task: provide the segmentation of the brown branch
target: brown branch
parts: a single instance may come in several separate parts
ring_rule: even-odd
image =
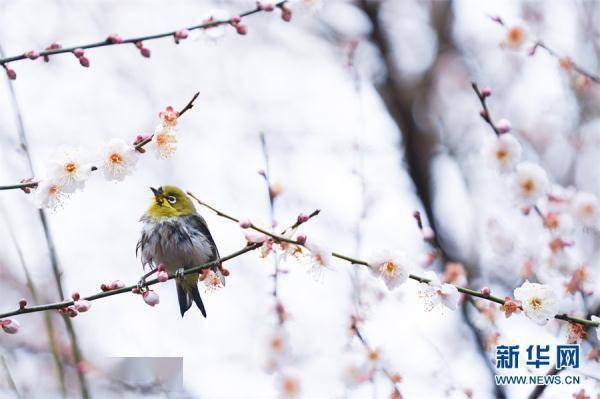
[[[74,300],[67,300],[59,302],[27,307],[0,314],[0,319],[2,319],[13,316],[39,312],[53,310],[59,310],[74,305]],[[104,291],[91,295],[85,297],[81,297],[82,300],[93,301],[116,295],[130,293],[139,286],[136,283],[122,288]],[[256,249],[262,244],[251,244],[243,248],[224,257],[220,258],[221,263],[229,260]],[[217,260],[216,260],[201,265],[186,269],[183,274],[186,275],[210,268],[220,262]],[[148,287],[160,283],[157,278],[143,282],[142,287]],[[169,280],[176,277],[175,273],[169,275]]]
[[[137,43],[169,37],[175,37],[180,30],[172,31],[144,36],[135,37],[124,39],[119,41],[108,38],[103,41],[62,48],[50,49],[39,52],[38,57],[48,57],[64,53],[72,53],[76,50],[81,49],[86,49]],[[189,31],[212,28],[222,25],[234,25],[238,23],[233,19],[249,16],[264,10],[258,6],[255,8],[228,19],[207,22],[186,28]],[[7,63],[28,59],[27,52],[20,55],[0,58],[0,66],[6,67]],[[281,8],[289,1],[285,0],[275,4],[276,7]]]
[[[10,185],[0,186],[0,190],[22,189],[27,188],[36,188],[40,181],[32,181],[23,183]],[[195,100],[196,100],[200,93],[198,91],[180,112],[179,110],[179,117],[189,110],[193,108]],[[137,151],[152,141],[154,134],[153,134],[148,137],[134,146]],[[92,166],[90,171],[95,171],[98,169],[96,166]],[[25,145],[24,148],[28,148]]]
[[[487,101],[488,95],[484,95],[481,91],[476,83],[472,82],[471,85],[477,96],[481,104],[482,108],[480,115],[485,122],[491,127],[496,135],[500,137],[501,133],[498,128],[495,124],[491,116],[491,114],[487,106]]]

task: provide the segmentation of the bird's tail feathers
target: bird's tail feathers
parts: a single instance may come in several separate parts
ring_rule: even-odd
[[[178,282],[176,284],[179,303],[181,315],[183,317],[186,311],[191,307],[194,302],[198,308],[199,308],[203,316],[206,318],[207,314],[202,300],[198,289],[197,276],[192,284],[186,281]]]

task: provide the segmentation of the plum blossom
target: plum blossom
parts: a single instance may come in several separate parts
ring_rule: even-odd
[[[87,312],[91,307],[91,302],[87,300],[81,299],[74,301],[74,306],[77,311],[83,313],[83,312]]]
[[[201,279],[204,283],[205,291],[208,292],[215,291],[224,287],[225,285],[225,278],[222,272],[218,269],[215,271],[206,269],[209,270],[201,275]]]
[[[326,247],[309,240],[304,244],[305,248],[309,250],[310,261],[312,265],[312,271],[317,278],[320,277],[324,269],[330,267],[332,260],[332,253],[330,249]]]
[[[585,226],[592,227],[596,225],[599,219],[600,212],[598,200],[596,196],[590,193],[584,192],[578,192],[573,197],[571,201],[571,212],[575,219],[577,220]]]
[[[68,194],[64,192],[62,187],[54,178],[40,181],[35,191],[35,202],[39,208],[47,208],[53,211],[57,209],[63,205],[64,201],[68,196]]]
[[[177,134],[177,130],[174,128],[169,126],[165,126],[161,124],[156,127],[152,140],[149,146],[151,150],[153,150],[155,154],[158,159],[165,159],[169,158],[176,152]]]
[[[159,116],[161,120],[164,127],[174,127],[177,125],[179,114],[179,112],[175,111],[174,110],[172,106],[168,106],[165,110],[159,113]]]
[[[85,156],[81,149],[65,146],[61,146],[50,160],[48,166],[48,174],[60,185],[63,192],[70,193],[83,188],[86,180],[90,176],[91,170],[91,166],[85,162]]]
[[[524,206],[533,206],[539,198],[546,194],[549,186],[549,181],[546,173],[539,165],[526,161],[516,165],[516,173],[514,177],[513,184],[517,198]]]
[[[125,177],[134,171],[138,161],[138,154],[132,146],[125,143],[125,140],[114,138],[102,145],[99,155],[98,166],[103,172],[106,179],[110,181],[123,181]]]
[[[450,284],[442,283],[437,275],[433,271],[428,271],[424,276],[431,281],[428,283],[423,282],[419,284],[419,297],[423,299],[425,308],[426,311],[430,311],[440,304],[452,310],[456,310],[460,296],[460,295],[456,287]]]
[[[532,283],[525,281],[522,286],[514,289],[514,297],[522,303],[523,310],[526,316],[538,324],[542,325],[546,324],[549,320],[554,318],[559,309],[559,301],[557,293],[549,286],[536,283]]]
[[[226,10],[220,9],[214,9],[209,12],[203,19],[203,23],[208,23],[220,21],[225,21],[230,18],[229,14]],[[209,39],[216,40],[222,37],[226,32],[227,26],[224,24],[220,24],[220,25],[208,27],[203,30],[205,34]]]
[[[487,141],[482,150],[482,154],[492,167],[499,171],[504,173],[512,171],[521,158],[522,149],[520,144],[512,134],[503,134],[498,137],[493,137]]]
[[[390,252],[386,251],[376,255],[369,262],[369,266],[374,276],[382,278],[389,290],[393,290],[408,280],[409,270],[411,263],[404,253],[396,252]]]

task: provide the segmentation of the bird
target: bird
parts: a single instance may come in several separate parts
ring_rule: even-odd
[[[150,206],[140,219],[143,224],[141,236],[136,246],[136,258],[139,251],[143,268],[150,265],[151,271],[142,277],[138,284],[140,288],[144,286],[145,278],[155,272],[161,264],[169,274],[175,273],[176,286],[181,316],[183,316],[194,302],[206,319],[206,310],[198,289],[199,272],[184,275],[185,270],[196,266],[215,261],[212,271],[219,272],[220,264],[219,252],[205,220],[197,211],[190,197],[180,188],[170,185],[164,185],[158,188],[150,188],[153,194]],[[218,273],[223,284],[225,279],[222,274]]]

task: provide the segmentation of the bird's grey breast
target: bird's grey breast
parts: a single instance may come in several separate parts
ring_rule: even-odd
[[[209,237],[190,223],[186,223],[185,218],[166,218],[162,219],[142,218],[144,224],[140,241],[137,246],[141,251],[142,263],[155,267],[162,263],[170,273],[179,268],[187,268],[200,265],[214,259],[216,250]]]

